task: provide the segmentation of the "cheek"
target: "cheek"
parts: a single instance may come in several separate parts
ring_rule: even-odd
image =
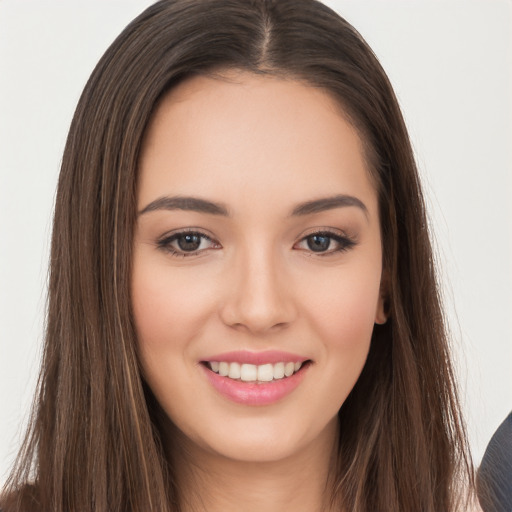
[[[322,315],[323,335],[325,349],[332,363],[336,381],[341,383],[345,386],[353,387],[363,367],[367,357],[374,325],[374,314],[375,308],[370,306],[374,303],[374,297],[370,294],[362,293],[358,295],[352,295],[350,300],[339,296],[337,302],[334,297]]]
[[[337,346],[341,349],[357,345],[370,339],[380,298],[380,266],[367,268],[363,267],[361,272],[344,270],[327,277],[323,281],[323,287],[316,286],[313,292],[308,294],[305,310],[309,312],[311,321],[322,334],[322,338],[328,343]]]
[[[324,287],[315,287],[315,293],[308,294],[304,309],[312,326],[322,345],[321,354],[321,363],[324,373],[325,396],[331,396],[330,402],[326,397],[324,406],[334,415],[350,392],[358,379],[366,360],[374,327],[375,316],[380,293],[380,268],[378,264],[374,267],[365,267],[358,271],[338,270],[328,279],[323,279]]]
[[[205,325],[213,309],[214,295],[210,289],[204,285],[206,281],[202,275],[190,276],[190,273],[172,271],[164,265],[152,264],[144,264],[135,261],[132,283],[132,300],[137,331],[142,352],[149,350],[168,351],[174,351],[178,348],[182,349],[188,342],[198,336]]]
[[[181,408],[196,392],[194,387],[198,383],[194,380],[195,368],[195,358],[191,356],[194,349],[194,342],[201,338],[212,316],[212,293],[204,286],[205,276],[199,276],[197,271],[193,277],[189,274],[171,269],[159,260],[151,257],[137,259],[137,256],[134,260],[134,271],[132,277],[132,303],[137,334],[139,355],[145,379],[160,403],[169,416],[179,418]],[[180,384],[187,381],[188,385],[185,394]]]

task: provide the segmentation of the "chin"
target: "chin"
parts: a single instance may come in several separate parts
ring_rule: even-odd
[[[205,437],[204,433],[200,438],[195,437],[193,433],[187,435],[188,441],[200,450],[213,456],[240,462],[253,463],[273,463],[300,456],[308,452],[308,447],[316,451],[323,445],[330,450],[335,442],[337,429],[337,416],[323,427],[316,425],[312,428],[296,420],[292,422],[285,420],[278,421],[267,418],[262,418],[249,420],[245,419],[212,429]]]

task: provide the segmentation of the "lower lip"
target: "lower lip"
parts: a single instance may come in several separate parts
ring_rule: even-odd
[[[223,396],[234,402],[249,405],[268,405],[279,401],[294,391],[301,382],[310,364],[308,363],[302,366],[300,370],[291,376],[269,382],[246,382],[223,377],[201,364],[207,378],[214,388]]]

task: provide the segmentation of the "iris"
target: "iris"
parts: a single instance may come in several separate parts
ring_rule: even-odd
[[[315,252],[322,252],[328,250],[331,242],[331,237],[324,235],[320,235],[312,235],[307,238],[307,242],[308,248]]]
[[[177,239],[178,245],[181,250],[189,252],[190,251],[194,251],[198,249],[201,243],[202,238],[199,234],[189,233],[180,235]]]

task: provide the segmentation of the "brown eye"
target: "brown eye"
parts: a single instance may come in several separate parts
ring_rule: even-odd
[[[317,234],[306,237],[308,248],[314,252],[323,252],[328,250],[331,244],[331,238],[332,237],[320,234]]]
[[[177,256],[192,256],[197,255],[208,249],[220,248],[219,244],[206,235],[200,232],[190,231],[179,232],[163,238],[157,242],[158,248]]]
[[[194,251],[198,250],[201,244],[202,238],[199,234],[193,233],[186,233],[188,234],[183,234],[179,236],[176,240],[179,249],[187,252]]]
[[[355,241],[345,235],[326,231],[324,231],[313,233],[301,239],[294,247],[296,249],[302,250],[307,252],[316,253],[320,255],[327,255],[346,251],[356,245]]]

